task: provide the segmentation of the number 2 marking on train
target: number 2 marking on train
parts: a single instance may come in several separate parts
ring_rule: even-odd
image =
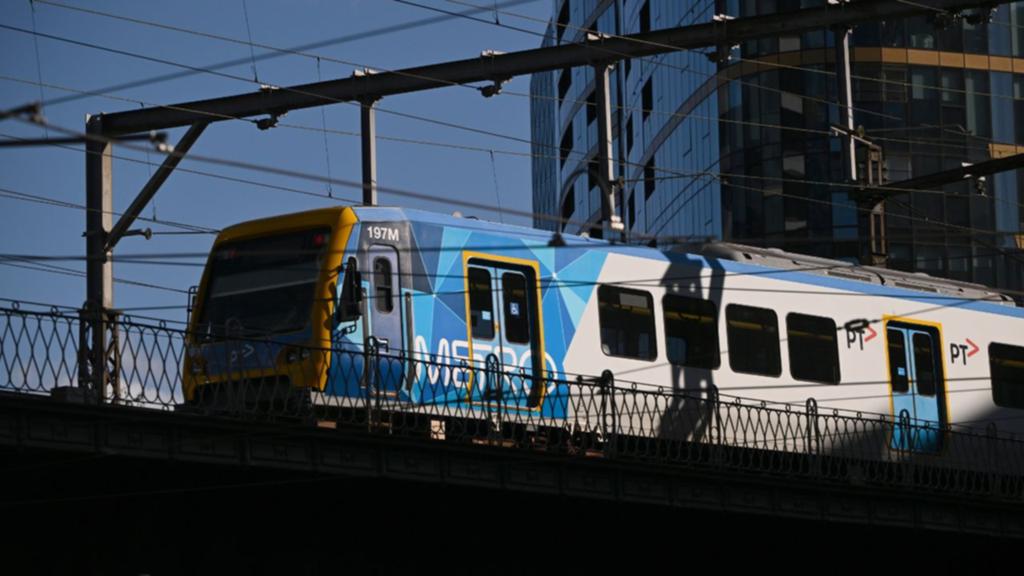
[[[378,240],[384,240],[394,242],[399,242],[399,231],[395,228],[376,226],[368,226],[368,235],[371,239]]]

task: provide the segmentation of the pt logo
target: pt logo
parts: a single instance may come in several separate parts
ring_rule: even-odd
[[[230,352],[230,361],[233,363],[238,362],[239,358],[248,358],[252,356],[256,349],[250,344],[245,344],[241,350],[235,349]]]
[[[868,321],[864,319],[847,322],[844,327],[846,332],[846,342],[848,349],[857,346],[859,350],[864,351],[864,343],[872,341],[877,336],[877,332],[873,329]]]
[[[975,355],[981,349],[973,341],[966,337],[965,340],[966,344],[960,344],[954,342],[950,344],[950,363],[955,364],[959,361],[961,364],[966,366],[969,358]]]

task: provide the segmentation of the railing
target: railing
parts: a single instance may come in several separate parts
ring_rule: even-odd
[[[993,425],[984,431],[945,427],[903,418],[819,410],[813,398],[802,406],[770,406],[755,400],[719,397],[714,387],[698,396],[648,384],[617,381],[609,371],[595,377],[538,377],[523,369],[505,371],[493,356],[476,363],[421,354],[382,354],[373,338],[359,348],[313,348],[289,342],[284,337],[260,339],[239,336],[217,342],[190,345],[184,331],[122,318],[115,324],[118,366],[105,391],[79,388],[78,318],[55,310],[42,312],[0,307],[0,391],[53,395],[72,399],[196,413],[222,418],[279,420],[378,433],[548,451],[567,455],[639,460],[664,464],[805,477],[819,480],[953,493],[1016,501],[1024,500],[1024,442],[997,434]],[[186,401],[184,387],[195,387]]]

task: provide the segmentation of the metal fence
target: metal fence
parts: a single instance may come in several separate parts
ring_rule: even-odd
[[[0,310],[0,391],[51,395],[68,399],[205,414],[213,418],[273,420],[384,434],[554,452],[567,455],[639,460],[664,464],[806,477],[821,480],[953,493],[1016,501],[1024,500],[1024,443],[1010,436],[964,428],[936,429],[932,423],[820,409],[812,398],[802,406],[772,406],[756,400],[719,397],[713,388],[697,396],[649,384],[617,381],[609,371],[597,376],[541,377],[524,370],[504,371],[493,356],[479,363],[441,359],[425,354],[383,353],[373,339],[357,349],[306,346],[280,339],[220,335],[219,340],[188,339],[186,331],[121,318],[113,325],[116,365],[105,390],[87,390],[78,350],[81,319],[54,309],[48,312],[28,311],[15,306]]]

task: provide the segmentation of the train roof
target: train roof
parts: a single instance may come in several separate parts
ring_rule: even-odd
[[[599,246],[614,253],[660,260],[697,257],[709,261],[734,262],[726,269],[739,268],[746,269],[748,265],[782,270],[786,280],[841,287],[846,289],[896,297],[917,297],[926,300],[931,298],[964,300],[967,308],[997,306],[1014,316],[1024,316],[1024,309],[1006,310],[1018,307],[1011,297],[984,285],[883,268],[853,264],[849,262],[788,252],[775,248],[763,248],[728,242],[712,242],[657,248],[628,244],[612,244],[606,241],[562,233],[561,240],[565,245],[575,247]],[[548,244],[553,240],[553,232],[529,227],[490,221],[456,213],[451,215],[424,210],[396,207],[356,206],[351,208],[360,222],[409,221],[472,229],[516,237],[529,243]],[[341,211],[350,208],[341,206],[302,212],[308,214]]]
[[[685,255],[750,264],[874,286],[899,289],[961,299],[1016,307],[1015,301],[1009,296],[984,285],[936,277],[921,272],[908,272],[871,266],[858,265],[845,261],[787,252],[777,248],[763,248],[728,242],[713,242],[662,249],[656,249],[638,245],[614,244],[581,236],[562,234],[562,240],[571,245],[602,245],[616,252],[648,257]],[[355,209],[359,219],[364,221],[409,220],[464,227],[514,235],[518,237],[547,243],[552,239],[553,232],[538,229],[483,220],[473,217],[464,217],[457,214],[447,215],[423,210],[400,208],[360,207]]]
[[[762,248],[726,242],[714,242],[700,245],[696,252],[702,256],[761,265],[774,268],[799,271],[804,273],[865,283],[874,285],[891,287],[974,300],[984,301],[1011,306],[1017,306],[1011,297],[981,284],[936,277],[920,272],[909,272],[878,267],[853,264],[849,262],[788,252],[775,248]],[[689,247],[679,251],[693,252],[693,247]]]

